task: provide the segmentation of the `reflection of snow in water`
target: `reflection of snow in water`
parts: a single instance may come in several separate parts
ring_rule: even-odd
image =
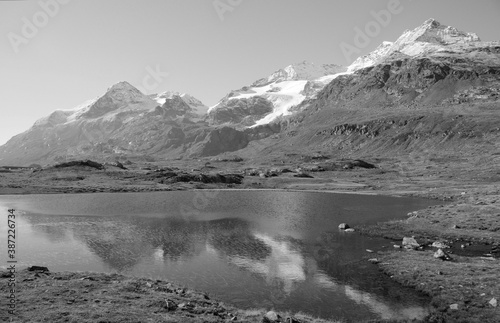
[[[154,250],[153,257],[155,261],[155,262],[159,263],[163,263],[164,261],[164,250],[161,248],[159,247]]]
[[[258,261],[250,259],[246,257],[238,256],[229,257],[229,261],[237,266],[242,267],[252,272],[265,276],[267,281],[270,282],[276,279],[281,280],[284,284],[284,291],[287,295],[292,292],[294,283],[306,280],[306,275],[304,271],[304,257],[298,252],[294,250],[289,242],[276,240],[263,234],[254,234],[255,237],[267,245],[271,251],[270,255],[263,261]]]
[[[271,250],[270,254],[264,261],[258,261],[242,256],[232,256],[228,257],[231,263],[250,271],[261,275],[265,277],[267,282],[271,283],[277,280],[282,282],[283,291],[287,296],[296,288],[299,283],[311,278],[316,285],[328,290],[344,294],[350,299],[356,303],[368,307],[372,313],[377,313],[383,320],[400,319],[418,319],[424,317],[427,313],[425,309],[417,306],[407,308],[393,309],[388,305],[384,303],[375,296],[369,293],[358,290],[348,285],[341,285],[336,282],[326,274],[318,270],[316,265],[312,265],[306,264],[306,260],[299,251],[294,250],[292,244],[286,241],[279,241],[263,234],[255,233],[254,236],[266,244]],[[218,253],[215,249],[207,245],[207,251],[209,250],[214,254]],[[315,261],[307,258],[307,262]]]
[[[362,291],[356,290],[351,287],[346,285],[345,288],[345,295],[357,303],[362,304],[370,308],[372,312],[377,313],[382,319],[387,320],[398,319],[402,318],[413,319],[417,319],[421,318],[425,316],[427,312],[421,307],[414,307],[404,308],[400,310],[396,311],[392,309],[385,304],[377,300],[370,294]]]

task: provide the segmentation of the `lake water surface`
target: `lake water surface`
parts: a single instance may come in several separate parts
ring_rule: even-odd
[[[352,225],[373,223],[404,217],[408,212],[439,203],[421,199],[329,193],[265,191],[184,191],[182,192],[0,196],[0,212],[5,215],[0,224],[1,246],[7,246],[7,208],[16,208],[17,222],[16,235],[17,241],[16,256],[20,267],[31,265],[47,266],[51,271],[86,271],[111,272],[162,279],[207,292],[226,302],[242,308],[262,308],[305,312],[319,317],[352,321],[371,319],[407,319],[423,317],[427,311],[427,300],[410,290],[397,285],[378,271],[377,266],[368,263],[366,249],[381,250],[392,248],[391,241],[360,236],[356,233],[338,232],[338,223],[346,222]],[[0,266],[7,267],[6,249],[1,254]]]

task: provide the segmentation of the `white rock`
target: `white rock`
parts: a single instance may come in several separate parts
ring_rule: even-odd
[[[345,230],[350,228],[348,224],[344,223],[340,223],[342,224],[339,224],[338,228],[341,230]]]
[[[432,247],[442,249],[450,248],[450,246],[446,245],[444,242],[436,241],[432,244]]]
[[[496,307],[498,306],[498,302],[496,298],[492,298],[489,302],[489,303],[492,307]]]
[[[280,318],[278,314],[277,313],[273,311],[269,311],[264,315],[264,319],[263,322],[279,322]]]
[[[441,249],[438,249],[434,254],[434,258],[445,260],[451,260],[451,257]]]
[[[458,310],[458,304],[451,304],[450,307],[451,310]]]
[[[415,249],[421,246],[420,245],[413,237],[404,237],[402,243],[403,247],[410,249]]]

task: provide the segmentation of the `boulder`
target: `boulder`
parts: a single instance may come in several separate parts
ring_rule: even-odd
[[[373,264],[378,264],[380,261],[376,258],[371,258],[373,259],[368,259],[368,263],[369,262]]]
[[[492,307],[496,307],[498,306],[498,302],[496,298],[492,298],[489,302],[489,303]]]
[[[248,171],[247,169],[247,174],[250,176],[259,176],[260,174],[259,170],[255,169],[249,169]]]
[[[263,318],[262,323],[277,323],[281,322],[281,318],[277,313],[273,311],[270,311],[266,313]]]
[[[30,266],[32,267],[28,267],[27,270],[30,271],[45,272],[49,272],[49,269],[47,267],[39,266]]]
[[[347,228],[349,229],[346,229],[343,231],[347,232],[352,233],[350,232],[355,232],[355,229],[351,228]]]
[[[345,230],[350,228],[350,227],[349,225],[345,223],[340,223],[342,224],[339,224],[338,228],[341,230]]]
[[[403,247],[407,249],[416,249],[420,247],[420,244],[412,237],[404,237],[402,243]]]
[[[64,162],[53,166],[54,168],[58,168],[79,167],[89,167],[94,168],[99,170],[103,170],[104,169],[104,165],[97,162],[90,160],[81,161],[83,160],[78,160],[76,161]]]
[[[376,166],[374,165],[361,160],[355,160],[351,162],[346,162],[348,163],[344,164],[343,169],[352,169],[356,167],[370,169],[376,168]]]
[[[164,308],[168,311],[174,311],[176,310],[178,306],[177,305],[174,301],[170,299],[166,299],[165,301]]]
[[[451,260],[451,257],[445,252],[441,249],[438,249],[434,254],[434,258],[440,259],[444,261],[448,261]]]
[[[451,310],[458,310],[458,304],[452,304],[449,306]]]
[[[302,178],[314,178],[314,177],[307,173],[303,172],[299,172],[298,174],[293,175],[293,177]]]
[[[436,241],[434,242],[433,242],[432,246],[433,248],[446,249],[451,247],[447,245],[444,242]]]
[[[115,166],[121,169],[126,170],[128,169],[121,163],[122,162],[117,161],[116,160]]]

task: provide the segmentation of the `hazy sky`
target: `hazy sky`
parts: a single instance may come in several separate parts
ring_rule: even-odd
[[[391,6],[397,8],[378,30],[374,27],[367,46],[356,48],[364,55],[386,40],[394,41],[405,29],[413,29],[431,17],[462,30],[476,32],[484,40],[500,40],[500,0],[398,0],[375,0],[104,0],[43,0],[39,1],[0,1],[0,55],[0,144],[4,143],[12,136],[26,130],[38,119],[57,109],[69,109],[102,94],[114,83],[124,80],[151,93],[171,90],[189,93],[211,106],[233,89],[237,89],[290,64],[305,60],[317,63],[334,63],[347,66],[355,57],[346,58],[341,49],[341,43],[354,45],[355,28],[363,29],[375,21],[370,11],[380,12]]]

